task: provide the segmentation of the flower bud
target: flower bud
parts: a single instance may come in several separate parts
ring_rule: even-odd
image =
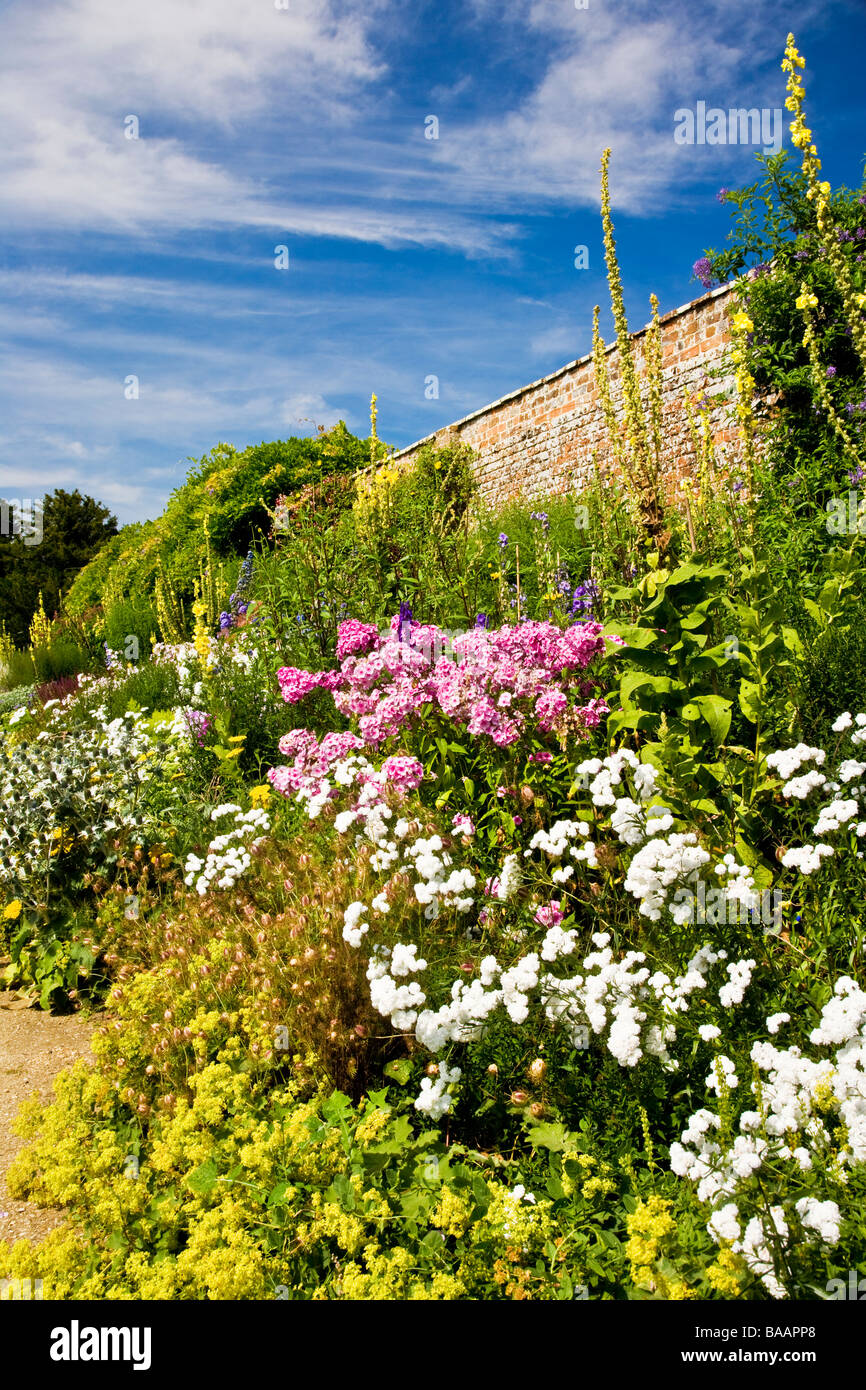
[[[536,1084],[540,1084],[545,1078],[547,1071],[547,1063],[541,1058],[537,1058],[533,1060],[528,1069],[528,1074],[531,1081]]]

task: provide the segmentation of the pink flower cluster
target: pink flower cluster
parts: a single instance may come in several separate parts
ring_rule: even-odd
[[[210,716],[205,712],[190,707],[183,710],[186,722],[191,732],[199,744],[203,745],[212,722]]]
[[[284,667],[278,674],[284,698],[292,704],[315,688],[330,689],[339,712],[356,718],[363,742],[375,746],[396,735],[421,712],[436,708],[475,736],[485,736],[501,747],[515,743],[526,730],[547,733],[595,726],[608,707],[596,698],[580,706],[592,687],[578,675],[606,649],[600,624],[587,622],[563,630],[548,622],[528,622],[489,631],[475,627],[453,641],[454,656],[445,654],[449,636],[436,626],[393,617],[388,634],[377,634],[367,625],[353,622],[340,625],[338,640],[339,672],[312,673]]]
[[[420,784],[424,776],[424,769],[422,764],[416,759],[410,756],[400,755],[395,755],[387,758],[383,761],[380,771],[387,781],[398,787],[408,790],[415,790]]]
[[[343,761],[350,753],[363,747],[363,741],[352,732],[328,732],[320,742],[311,730],[296,729],[280,737],[278,746],[282,754],[295,757],[293,765],[270,768],[267,775],[275,790],[286,796],[301,791],[316,794],[323,781],[329,774],[334,764]]]
[[[534,920],[542,926],[549,928],[557,927],[565,917],[560,901],[552,900],[550,902],[539,907],[535,914]]]
[[[334,795],[324,785],[337,765],[364,747],[363,741],[352,732],[329,732],[320,741],[311,730],[296,729],[280,738],[279,751],[288,757],[294,755],[294,764],[271,768],[267,775],[275,790],[285,796],[300,792],[308,796]],[[424,778],[424,767],[414,756],[394,755],[385,759],[377,773],[366,764],[357,779],[361,784],[372,780],[382,787],[387,783],[401,792],[415,790]]]
[[[365,655],[374,645],[379,632],[375,626],[352,619],[343,622],[339,625],[336,649],[336,656],[338,661],[342,661],[349,656]]]
[[[283,697],[287,703],[296,703],[314,690],[320,688],[333,691],[342,681],[341,672],[326,672],[314,673],[294,668],[279,668],[277,675]]]

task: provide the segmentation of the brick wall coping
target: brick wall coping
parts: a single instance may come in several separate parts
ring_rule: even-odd
[[[592,352],[570,362],[547,375],[508,393],[497,400],[483,406],[449,425],[442,426],[425,437],[394,452],[392,459],[396,461],[404,455],[413,453],[425,445],[433,443],[439,435],[448,430],[456,430],[505,404],[533,391],[592,361]],[[660,327],[706,303],[731,293],[736,282],[731,281],[659,317]],[[648,322],[643,328],[630,333],[630,340],[635,341],[652,327]],[[610,354],[618,349],[615,341],[605,347],[605,353]],[[368,472],[369,465],[358,472]]]

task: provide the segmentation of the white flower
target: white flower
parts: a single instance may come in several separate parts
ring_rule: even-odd
[[[841,1216],[837,1204],[831,1200],[821,1201],[811,1197],[805,1197],[796,1202],[796,1209],[805,1228],[814,1229],[825,1244],[834,1245],[839,1242]]]
[[[740,1224],[738,1218],[739,1213],[736,1203],[730,1202],[715,1212],[711,1216],[707,1226],[708,1231],[718,1243],[725,1242],[733,1242],[739,1240],[741,1233]]]
[[[515,894],[521,883],[521,868],[519,858],[516,854],[510,854],[504,860],[499,877],[499,882],[496,895],[500,901],[506,901]]]
[[[714,1066],[707,1077],[705,1083],[709,1089],[716,1093],[720,1093],[720,1072],[725,1086],[729,1090],[735,1089],[738,1085],[738,1080],[733,1062],[726,1055],[720,1054],[715,1060]]]

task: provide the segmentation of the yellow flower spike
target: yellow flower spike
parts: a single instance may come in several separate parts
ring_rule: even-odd
[[[13,899],[5,908],[3,912],[3,916],[5,920],[16,921],[20,915],[22,910],[22,902],[17,899]]]

